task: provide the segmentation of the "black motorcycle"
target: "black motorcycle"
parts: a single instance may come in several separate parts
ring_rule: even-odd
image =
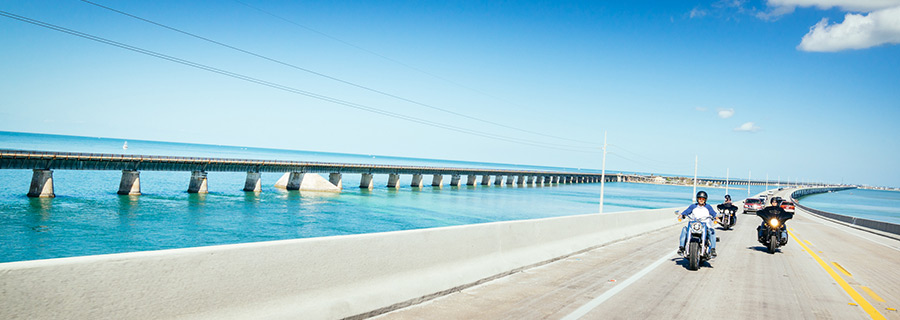
[[[758,227],[758,234],[759,238],[758,241],[766,246],[770,254],[774,254],[777,248],[781,247],[787,244],[788,238],[788,234],[783,220],[778,217],[771,217],[762,225]]]
[[[720,214],[719,224],[723,227],[724,230],[728,230],[734,226],[736,222],[736,212],[738,208],[736,206],[729,204],[723,203],[716,206]]]

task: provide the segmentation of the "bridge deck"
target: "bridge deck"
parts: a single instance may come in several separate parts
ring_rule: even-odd
[[[542,175],[600,177],[601,173],[586,173],[576,172],[466,168],[389,165],[290,161],[211,158],[139,155],[82,153],[53,152],[11,150],[0,150],[0,169],[51,169],[74,170],[136,170],[159,171],[192,171],[263,172],[363,173],[384,174],[465,174],[488,175]]]
[[[755,238],[755,228],[761,221],[754,215],[740,214],[736,228],[730,231],[716,230],[722,240],[718,245],[719,257],[698,271],[688,271],[685,262],[674,254],[681,226],[667,228],[608,245],[586,253],[499,279],[427,302],[379,316],[384,319],[465,318],[504,319],[568,319],[580,314],[585,319],[697,318],[724,319],[764,318],[770,315],[792,319],[858,319],[877,318],[900,319],[899,313],[888,308],[900,309],[900,273],[895,272],[900,263],[900,241],[840,225],[800,211],[788,224],[793,234],[788,244],[775,254],[768,254]],[[798,241],[809,249],[872,308],[868,313]],[[584,306],[594,306],[581,313],[577,310]],[[837,265],[849,273],[843,273]]]

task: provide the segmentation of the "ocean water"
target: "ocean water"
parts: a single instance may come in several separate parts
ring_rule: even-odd
[[[835,192],[816,194],[803,197],[799,201],[802,205],[816,209],[837,214],[900,224],[900,192],[879,190],[852,189]]]
[[[289,239],[381,232],[596,213],[599,209],[600,184],[577,184],[546,186],[480,186],[410,188],[411,176],[401,176],[401,189],[386,189],[387,175],[375,175],[373,190],[358,188],[360,175],[343,174],[343,193],[329,193],[289,191],[272,187],[281,174],[262,173],[263,190],[259,193],[242,192],[245,173],[209,172],[209,194],[187,194],[190,172],[141,171],[141,196],[116,195],[121,171],[53,170],[56,198],[26,198],[32,170],[0,170],[0,262],[16,261]],[[124,139],[114,139],[0,132],[0,148],[5,149],[233,158],[481,168],[535,169],[572,171],[576,169],[362,155],[130,140],[126,151],[122,149]],[[656,208],[685,207],[690,203],[693,187],[620,183],[607,183],[604,212],[612,212]],[[707,189],[714,203],[724,197],[724,189]],[[740,199],[747,189],[732,189],[731,193]],[[754,194],[764,190],[760,185],[749,190]]]

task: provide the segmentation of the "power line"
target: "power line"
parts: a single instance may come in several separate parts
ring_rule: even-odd
[[[232,0],[249,8],[256,10],[264,14],[322,36],[335,41],[359,50],[383,59],[437,79],[491,98],[513,104],[515,104],[507,100],[453,81],[440,76],[391,58],[370,50],[325,33],[283,17],[243,2],[238,0]],[[589,144],[594,143],[580,140],[560,137],[554,137],[554,138]]]
[[[522,132],[557,139],[592,144],[592,143],[561,137],[551,135],[515,127],[488,120],[475,117],[406,98],[366,86],[358,84],[302,67],[227,44],[173,27],[166,25],[106,6],[87,0],[79,0],[85,3],[130,17],[139,20],[210,43],[214,44],[262,59],[281,65],[305,72],[358,88],[410,103],[420,106],[450,114],[468,119]],[[323,33],[318,32],[298,24],[300,26],[307,29],[321,34],[327,36]],[[239,1],[235,1],[249,7],[253,7]],[[575,146],[564,146],[570,148],[580,148]],[[340,41],[339,39],[328,36],[330,38]],[[344,44],[353,45],[342,41]],[[366,49],[353,46],[362,50]]]
[[[549,144],[503,136],[454,126],[400,114],[315,93],[259,79],[217,68],[159,53],[96,36],[37,20],[17,15],[4,11],[0,11],[0,15],[24,22],[87,39],[169,61],[249,82],[288,92],[298,94],[320,100],[356,109],[444,129],[477,136],[538,147],[577,152],[592,152],[582,149],[569,149]]]

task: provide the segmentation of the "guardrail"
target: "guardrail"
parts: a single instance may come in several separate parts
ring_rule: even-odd
[[[803,205],[796,201],[795,204],[804,210],[819,216],[849,224],[868,228],[897,235],[900,235],[900,224],[885,222],[849,216],[833,213],[811,208]],[[794,191],[791,195],[792,198],[798,200],[807,195],[851,189],[855,189],[855,187],[841,187],[837,188],[807,188]]]

